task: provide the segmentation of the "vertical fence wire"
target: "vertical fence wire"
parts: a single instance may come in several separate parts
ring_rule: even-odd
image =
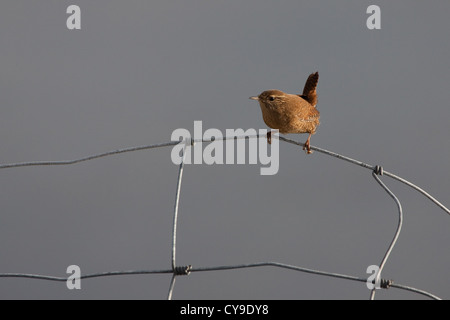
[[[187,141],[184,141],[184,145],[181,152],[182,152],[180,159],[177,182],[175,198],[174,211],[173,221],[172,238],[172,266],[173,274],[170,285],[169,290],[168,296],[168,300],[172,299],[173,292],[177,275],[176,274],[177,267],[176,262],[176,255],[177,233],[177,229],[179,206],[181,190],[181,186],[184,168],[185,160],[186,155]]]
[[[399,237],[402,228],[403,222],[403,214],[402,207],[400,202],[396,196],[381,180],[378,176],[376,172],[372,172],[372,175],[377,182],[389,195],[389,196],[393,198],[396,203],[398,209],[399,215],[397,229],[395,233],[394,237],[385,254],[380,264],[376,279],[376,283],[381,283],[381,274],[390,255]],[[374,300],[375,298],[376,287],[374,287],[371,292],[370,296],[370,300]]]

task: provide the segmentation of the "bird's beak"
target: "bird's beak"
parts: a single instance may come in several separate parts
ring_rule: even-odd
[[[259,100],[259,97],[257,96],[252,96],[250,97],[249,98],[249,99],[254,100]]]

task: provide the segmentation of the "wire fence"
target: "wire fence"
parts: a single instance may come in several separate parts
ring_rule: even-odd
[[[120,149],[72,160],[62,161],[42,161],[0,164],[0,169],[41,166],[51,166],[70,165],[124,153],[174,146],[183,142],[182,160],[179,166],[174,205],[172,236],[171,268],[162,270],[137,270],[105,272],[81,275],[77,280],[104,277],[134,275],[161,274],[172,274],[168,292],[167,299],[171,301],[177,276],[186,276],[193,272],[214,272],[226,270],[266,267],[282,268],[300,272],[358,282],[368,283],[368,279],[325,271],[310,269],[278,262],[260,262],[245,264],[205,267],[177,266],[176,261],[177,237],[177,225],[179,209],[186,150],[198,142],[211,142],[217,140],[244,139],[265,139],[266,135],[255,134],[255,135],[234,136],[212,139],[192,139],[188,141],[177,141]],[[403,223],[403,212],[401,204],[397,197],[385,184],[379,176],[386,176],[396,180],[416,190],[431,201],[446,213],[450,215],[450,210],[423,189],[407,180],[385,170],[379,165],[371,165],[334,152],[311,145],[311,150],[351,163],[372,171],[372,176],[376,181],[396,203],[398,214],[398,223],[396,232],[381,261],[376,277],[372,282],[374,284],[379,283],[382,289],[394,288],[412,292],[436,300],[442,300],[432,293],[406,285],[395,283],[391,280],[381,279],[381,274],[400,235]],[[44,280],[48,281],[67,282],[69,278],[34,274],[16,273],[0,273],[0,278],[20,278]],[[278,135],[274,137],[286,143],[303,146],[301,143]],[[370,299],[374,301],[376,290],[375,285],[370,293]]]

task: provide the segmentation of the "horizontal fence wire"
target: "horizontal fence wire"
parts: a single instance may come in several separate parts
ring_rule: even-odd
[[[241,269],[246,269],[262,267],[273,267],[292,270],[321,276],[324,276],[353,281],[367,283],[367,279],[353,276],[317,270],[305,268],[297,266],[285,264],[277,262],[260,262],[258,263],[253,263],[237,265],[222,266],[202,267],[191,268],[189,272],[204,272],[221,271]],[[141,270],[117,271],[97,273],[83,275],[78,278],[71,277],[71,279],[87,279],[100,278],[114,276],[146,275],[153,274],[172,274],[175,272],[171,269],[167,269],[163,270]],[[1,273],[0,278],[20,278],[61,282],[68,282],[68,277],[59,277],[34,274],[16,273]],[[392,283],[389,287],[413,292],[435,300],[443,300],[435,295],[426,291],[412,287],[396,283]],[[172,276],[172,281],[173,283],[174,276]],[[171,282],[171,287],[173,286]]]
[[[189,274],[193,272],[205,272],[264,267],[277,267],[317,275],[367,283],[369,279],[312,269],[275,262],[264,262],[223,266],[204,267],[176,266],[176,246],[177,224],[183,172],[184,168],[186,149],[198,142],[210,142],[218,140],[266,138],[266,135],[256,134],[254,135],[232,136],[210,139],[193,139],[120,149],[72,160],[60,161],[41,161],[0,164],[0,169],[8,169],[24,167],[70,165],[115,155],[125,153],[172,146],[183,143],[181,162],[179,166],[175,198],[172,234],[172,244],[171,269],[155,270],[138,270],[105,272],[82,275],[78,278],[71,277],[72,282],[75,279],[87,279],[116,276],[160,274],[172,274],[167,298],[172,300],[176,277]],[[387,176],[403,183],[421,193],[445,212],[450,215],[450,210],[423,189],[403,178],[384,170],[382,166],[374,166],[331,151],[310,145],[311,150],[340,159],[372,171],[372,176],[395,202],[399,213],[399,219],[396,232],[380,264],[375,283],[383,282],[382,289],[394,288],[413,292],[435,300],[442,300],[435,295],[420,289],[396,283],[390,280],[381,279],[381,273],[399,237],[403,222],[403,213],[401,203],[395,195],[381,180],[378,176]],[[21,273],[0,273],[0,278],[22,278],[64,282],[68,281],[68,277],[60,277]],[[275,134],[280,141],[300,146],[305,144]],[[371,291],[370,300],[375,299],[375,287]]]

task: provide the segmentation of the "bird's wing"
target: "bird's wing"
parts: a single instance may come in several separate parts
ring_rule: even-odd
[[[304,93],[300,96],[307,101],[314,107],[317,103],[317,96],[316,89],[318,82],[319,76],[318,71],[314,73],[310,74],[305,84],[303,92]]]
[[[303,108],[300,112],[296,113],[297,118],[299,118],[299,120],[306,122],[312,122],[317,121],[317,120],[320,116],[320,112],[315,108],[310,106],[309,108]]]

